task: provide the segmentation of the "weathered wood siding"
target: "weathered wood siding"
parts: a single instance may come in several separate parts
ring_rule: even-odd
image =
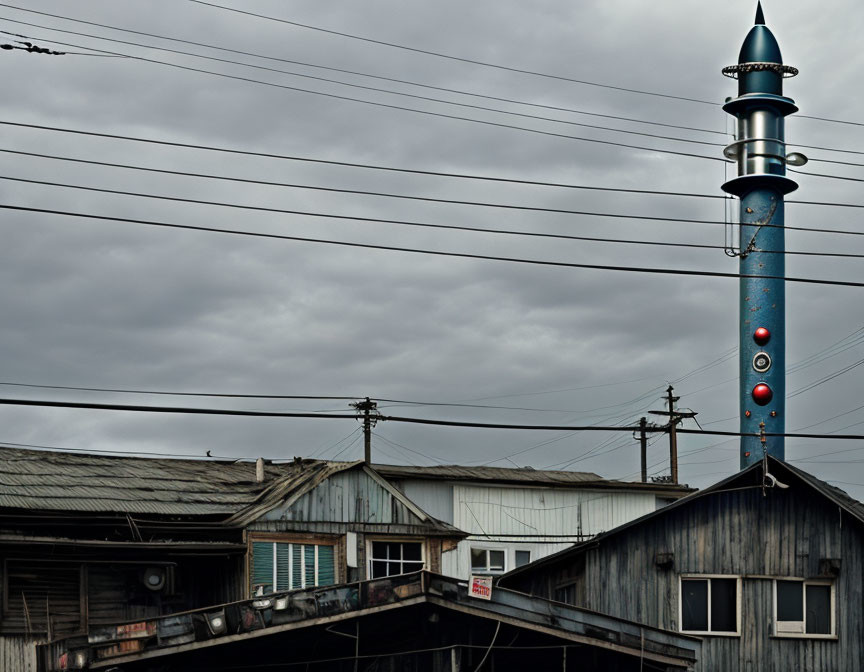
[[[834,505],[797,481],[789,490],[772,489],[764,498],[760,488],[711,494],[610,537],[576,557],[523,578],[513,587],[552,598],[562,586],[573,586],[568,596],[579,606],[663,628],[679,630],[679,581],[682,574],[718,574],[742,576],[741,637],[706,636],[697,670],[759,672],[798,670],[850,672],[864,669],[864,563],[864,536],[860,525]],[[837,640],[773,638],[773,577],[814,578],[820,576],[821,558],[840,558],[842,564],[836,583]],[[655,564],[656,553],[673,553],[675,564],[665,569]]]
[[[37,644],[44,643],[44,639],[23,635],[21,636],[0,636],[0,672],[36,672],[37,668],[36,649]]]
[[[264,514],[260,520],[274,521],[279,520],[298,522],[328,522],[345,523],[421,525],[425,522],[420,519],[386,489],[362,470],[354,469],[335,474],[289,506],[280,506]]]

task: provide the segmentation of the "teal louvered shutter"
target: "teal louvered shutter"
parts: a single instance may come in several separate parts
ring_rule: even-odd
[[[276,543],[276,553],[277,569],[276,590],[287,590],[291,588],[290,582],[291,566],[291,544],[285,543]]]
[[[329,545],[320,545],[318,548],[318,585],[325,586],[335,584],[335,570],[334,547]]]
[[[292,589],[300,588],[301,587],[302,548],[304,547],[300,544],[292,544],[293,567],[293,571],[290,584]]]
[[[252,546],[251,589],[253,594],[256,592],[259,586],[263,586],[264,593],[273,592],[273,542],[253,542]]]
[[[315,565],[315,545],[303,545],[305,560],[305,586],[316,586]]]

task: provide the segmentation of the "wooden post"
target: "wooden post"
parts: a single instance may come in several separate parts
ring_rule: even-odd
[[[646,431],[647,423],[647,418],[643,416],[640,419],[639,428],[640,426],[640,447],[641,469],[641,481],[646,484],[647,480],[647,435]],[[566,648],[565,650],[565,658],[566,656]]]
[[[680,416],[676,414],[674,404],[679,398],[673,396],[673,388],[670,384],[667,390],[667,398],[668,408],[670,415],[670,422],[669,426],[670,432],[669,438],[670,444],[670,466],[672,481],[674,484],[678,484],[678,462],[677,439],[677,432],[676,430],[677,424],[680,420]]]

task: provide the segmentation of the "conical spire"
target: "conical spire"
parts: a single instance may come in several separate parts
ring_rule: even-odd
[[[765,25],[765,21],[763,11],[761,5],[761,0],[757,0],[757,7],[755,21],[755,25]]]

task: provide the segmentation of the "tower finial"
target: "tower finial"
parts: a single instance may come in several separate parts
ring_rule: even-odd
[[[765,25],[765,21],[763,11],[761,5],[761,1],[757,0],[757,8],[755,20],[755,25]]]

